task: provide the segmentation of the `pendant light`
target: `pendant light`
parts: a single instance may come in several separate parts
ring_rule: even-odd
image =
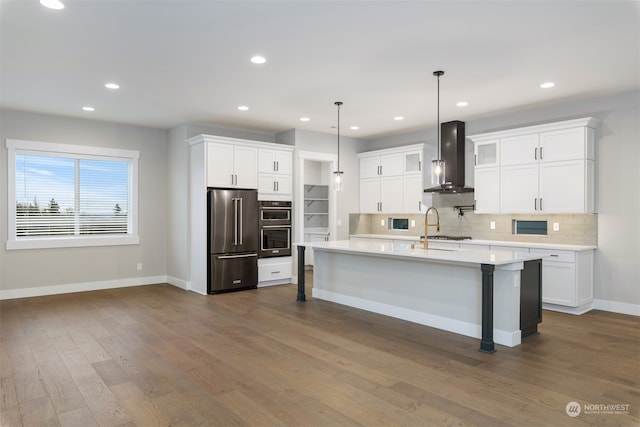
[[[440,102],[440,78],[444,73],[444,71],[434,71],[433,75],[437,77],[437,159],[432,161],[431,176],[432,185],[438,185],[445,186],[445,161],[441,157],[441,147],[440,124],[440,114],[439,110]]]
[[[333,172],[334,176],[334,191],[343,191],[343,178],[342,180],[343,171],[340,170],[340,106],[344,103],[339,101],[338,101],[334,103],[337,107],[338,122],[337,123],[337,146],[338,150],[337,157],[337,170]]]

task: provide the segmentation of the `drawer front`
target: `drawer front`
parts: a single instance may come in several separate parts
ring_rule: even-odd
[[[280,263],[274,264],[260,265],[258,269],[258,282],[264,282],[274,280],[288,279],[292,277],[292,265],[291,261],[286,263]]]
[[[549,261],[568,262],[575,263],[575,252],[573,251],[560,250],[544,249],[537,249],[531,248],[530,251],[531,254],[542,255],[544,260]]]

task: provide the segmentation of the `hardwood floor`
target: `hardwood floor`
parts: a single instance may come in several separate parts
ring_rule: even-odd
[[[478,352],[478,340],[310,298],[306,303],[295,303],[296,287],[290,285],[205,297],[164,284],[14,300],[0,301],[0,389],[2,426],[417,426],[571,426],[640,425],[640,318],[598,311],[576,316],[545,311],[539,335],[514,348],[500,346],[493,356]],[[573,400],[581,405],[582,414],[574,418],[568,416],[564,408]],[[618,404],[619,414],[607,413],[606,405]]]

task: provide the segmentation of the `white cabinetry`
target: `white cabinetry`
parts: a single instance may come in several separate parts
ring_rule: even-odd
[[[288,283],[290,283],[292,275],[292,257],[276,257],[274,258],[262,258],[258,260],[258,286],[260,287]]]
[[[304,241],[312,243],[323,242],[329,241],[329,233],[305,233],[304,237]],[[313,266],[314,262],[313,249],[311,248],[306,248],[305,253],[305,265],[309,266]]]
[[[226,143],[209,142],[206,149],[207,155],[207,186],[212,187],[222,187],[256,189],[258,186],[257,173],[258,151],[256,147]]]
[[[422,196],[422,156],[423,144],[375,151],[360,154],[360,213],[420,213]]]
[[[292,148],[282,149],[270,149],[260,148],[258,154],[258,181],[259,199],[284,200],[291,200],[292,196]]]
[[[499,212],[500,208],[500,182],[499,155],[500,139],[490,139],[490,140],[478,142],[474,144],[474,183],[475,213],[492,213]]]
[[[471,136],[476,154],[475,179],[476,213],[591,213],[595,212],[594,193],[594,148],[596,120],[589,118],[579,119]]]
[[[543,277],[542,299],[544,303],[575,308],[572,312],[579,314],[590,309],[593,298],[593,287],[594,275],[593,271],[594,251],[573,251],[531,248],[530,253],[542,255],[543,259],[542,271]]]

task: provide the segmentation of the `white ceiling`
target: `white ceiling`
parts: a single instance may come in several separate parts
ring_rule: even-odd
[[[326,1],[64,0],[65,10],[44,9],[37,0],[0,0],[1,72],[1,107],[164,128],[170,128],[186,121],[272,132],[298,128],[330,133],[337,122],[335,101],[342,101],[341,134],[368,139],[435,126],[436,120],[436,81],[432,71],[442,69],[440,111],[441,121],[472,119],[537,105],[625,91],[640,88],[640,3],[636,1],[452,1]],[[251,64],[249,58],[259,53],[269,60],[265,65]],[[121,89],[112,92],[102,86],[109,81],[120,83]],[[557,85],[545,91],[538,86],[549,79]],[[470,102],[464,109],[454,105],[461,99]],[[81,110],[86,104],[96,107],[92,114]],[[249,105],[249,111],[237,111],[239,105]],[[348,130],[351,125],[361,126],[359,131]],[[312,119],[305,123],[299,120],[303,115]],[[405,121],[392,120],[400,114]]]

